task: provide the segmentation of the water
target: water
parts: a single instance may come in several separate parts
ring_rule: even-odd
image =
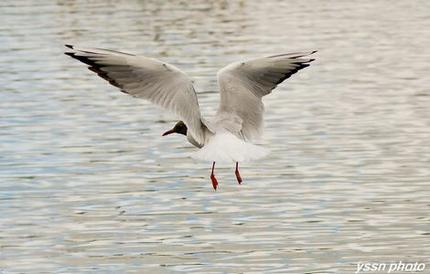
[[[429,90],[430,44],[430,1],[333,1],[289,1],[284,3],[253,1],[232,2],[176,1],[162,4],[157,1],[5,1],[0,4],[0,84],[0,273],[24,272],[93,273],[190,273],[353,273],[358,262],[418,261],[427,263],[426,271],[430,271],[430,201],[430,95]],[[243,186],[236,185],[232,166],[220,165],[217,171],[221,189],[214,193],[209,180],[210,165],[194,161],[186,156],[194,150],[181,136],[159,137],[177,121],[148,103],[124,95],[63,54],[65,43],[110,48],[159,58],[183,68],[194,80],[203,112],[208,119],[215,113],[218,99],[215,71],[232,61],[278,53],[318,49],[317,60],[308,68],[295,75],[265,99],[266,111],[265,145],[272,154],[263,161],[242,165]]]

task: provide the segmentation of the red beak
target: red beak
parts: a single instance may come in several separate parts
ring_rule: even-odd
[[[176,132],[172,129],[170,130],[169,130],[163,133],[162,136],[165,136]]]

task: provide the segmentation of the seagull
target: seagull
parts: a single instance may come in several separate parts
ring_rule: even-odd
[[[69,49],[65,54],[88,65],[88,69],[118,88],[124,93],[150,101],[168,111],[175,113],[180,119],[173,128],[162,134],[164,136],[174,133],[185,135],[189,143],[200,149],[192,157],[212,162],[210,178],[215,191],[218,186],[218,181],[215,175],[215,162],[226,162],[235,163],[235,176],[240,185],[243,180],[239,171],[239,162],[243,162],[260,159],[268,154],[267,150],[256,144],[261,137],[263,129],[263,118],[264,106],[261,98],[266,96],[282,82],[300,70],[309,66],[314,59],[308,57],[317,51],[280,54],[246,61],[232,63],[221,69],[217,74],[220,97],[220,104],[214,119],[209,121],[203,118],[200,111],[197,95],[191,79],[183,72],[173,65],[156,59],[112,50],[96,48],[82,48],[71,45],[64,45]]]

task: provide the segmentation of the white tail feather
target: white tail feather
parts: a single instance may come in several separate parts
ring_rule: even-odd
[[[221,132],[214,135],[208,143],[202,148],[198,151],[192,155],[193,158],[206,161],[225,162],[229,163],[234,162],[246,162],[254,160],[265,157],[268,153],[268,150],[264,148],[242,140],[238,138],[234,135],[228,132]]]

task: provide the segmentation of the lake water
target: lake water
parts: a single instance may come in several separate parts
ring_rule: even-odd
[[[0,273],[179,273],[354,273],[357,263],[405,261],[426,263],[426,273],[430,273],[430,47],[430,1],[266,1],[171,1],[163,4],[159,1],[7,1],[0,2]],[[192,160],[187,155],[195,149],[180,136],[159,137],[177,121],[148,103],[122,94],[87,70],[84,65],[63,55],[65,43],[114,49],[159,58],[180,67],[194,79],[203,113],[208,119],[215,114],[218,101],[216,70],[233,61],[279,53],[318,49],[316,60],[310,67],[295,75],[264,100],[266,107],[264,144],[272,153],[265,160],[240,165],[244,183],[241,187],[235,181],[233,165],[219,165],[216,172],[221,187],[214,193],[209,180],[210,164]]]

